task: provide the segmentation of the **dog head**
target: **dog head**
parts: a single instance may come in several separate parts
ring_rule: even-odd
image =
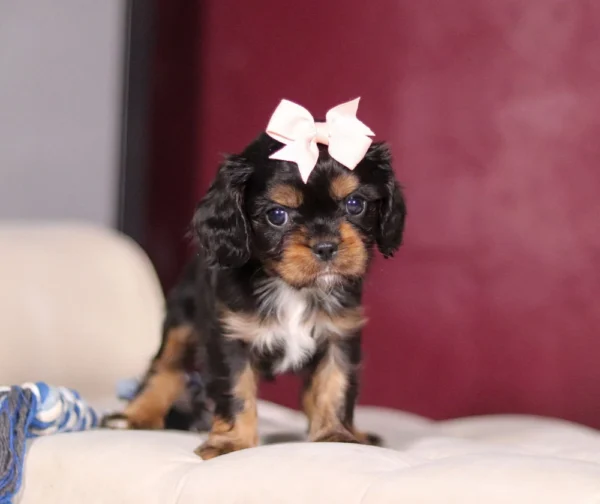
[[[198,206],[194,219],[194,225],[201,249],[208,263],[213,267],[236,268],[254,260],[268,275],[280,278],[290,285],[297,288],[335,285],[361,278],[365,273],[375,244],[386,258],[392,256],[401,244],[406,210],[403,195],[393,172],[389,150],[384,143],[373,143],[362,160],[352,172],[330,157],[326,148],[320,144],[318,161],[306,184],[302,181],[296,163],[268,159],[282,144],[263,133],[240,154],[228,157],[219,170],[215,180]]]

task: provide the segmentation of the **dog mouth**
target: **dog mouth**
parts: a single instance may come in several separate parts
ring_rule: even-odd
[[[315,288],[325,292],[329,292],[335,289],[346,285],[353,277],[345,274],[341,271],[337,271],[335,267],[327,266],[319,270],[303,276],[291,278],[278,272],[276,274],[291,286],[299,289],[306,288]]]
[[[365,273],[368,256],[366,247],[360,239],[342,239],[336,254],[331,257],[322,257],[315,252],[305,238],[301,237],[295,240],[289,239],[281,254],[271,261],[267,261],[268,270],[280,277],[287,283],[296,288],[307,288],[314,287],[328,291],[334,288],[340,288],[360,277]]]
[[[328,268],[318,273],[315,278],[315,284],[320,287],[332,287],[339,284],[343,282],[344,277],[339,273]]]

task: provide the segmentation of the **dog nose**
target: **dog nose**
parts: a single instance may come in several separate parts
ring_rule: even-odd
[[[336,254],[338,250],[338,244],[331,242],[323,242],[316,244],[313,248],[313,253],[322,261],[331,261]]]

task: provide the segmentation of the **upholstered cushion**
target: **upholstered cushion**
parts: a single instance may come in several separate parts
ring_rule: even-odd
[[[142,250],[130,240],[112,231],[75,223],[40,223],[36,224],[4,223],[0,227],[0,329],[2,345],[0,353],[0,384],[17,384],[26,381],[42,380],[54,385],[61,385],[77,388],[84,398],[112,394],[117,380],[141,373],[158,347],[164,307],[164,299],[152,265]]]
[[[444,503],[473,504],[501,503],[588,504],[600,501],[600,436],[597,432],[568,423],[532,417],[483,417],[435,423],[412,415],[385,410],[363,408],[357,413],[360,426],[381,434],[389,447],[381,448],[353,445],[292,442],[262,446],[203,462],[193,452],[203,437],[197,433],[101,431],[52,436],[34,440],[28,454],[24,492],[20,504],[63,504],[67,503],[152,504],[251,503],[304,504],[310,502],[329,504]],[[263,440],[278,436],[302,437],[305,421],[301,414],[266,403],[261,403],[261,428]]]
[[[595,431],[563,422],[527,417],[486,417],[435,423],[413,415],[394,411],[362,408],[357,413],[358,427],[382,435],[386,449],[351,445],[292,443],[263,446],[204,462],[192,453],[203,437],[192,433],[95,431],[45,436],[31,442],[27,453],[23,488],[15,504],[118,504],[309,503],[343,504],[428,503],[592,504],[600,501],[600,435]],[[41,380],[77,388],[88,401],[104,410],[118,408],[114,398],[115,381],[141,373],[158,344],[164,302],[154,271],[144,254],[128,240],[108,231],[68,224],[34,226],[8,225],[0,226],[0,277],[2,350],[0,354],[0,383]],[[302,414],[267,403],[259,404],[262,443],[302,438],[307,424]]]

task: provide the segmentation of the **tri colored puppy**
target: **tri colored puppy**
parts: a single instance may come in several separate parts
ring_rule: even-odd
[[[327,123],[312,123],[312,136],[304,143],[292,127],[289,134],[263,133],[240,154],[229,157],[219,169],[216,179],[198,206],[192,225],[198,241],[198,253],[169,297],[162,344],[142,387],[122,415],[107,418],[105,425],[132,428],[160,428],[178,411],[188,427],[204,423],[207,408],[211,425],[208,439],[196,452],[205,459],[258,444],[256,397],[259,379],[287,372],[299,372],[304,379],[302,404],[309,420],[309,439],[316,441],[345,442],[369,442],[369,437],[354,428],[353,414],[358,391],[361,356],[361,331],[365,322],[361,305],[363,285],[375,244],[385,257],[391,257],[401,244],[406,211],[404,198],[392,168],[389,150],[385,144],[353,139],[353,119],[338,121],[328,113]],[[198,371],[206,385],[206,397],[201,393],[199,402],[190,397],[186,379]],[[294,158],[299,152],[278,156],[286,148],[305,148],[312,152],[313,160]],[[362,149],[352,162],[339,163],[341,149]],[[345,135],[350,144],[340,146]]]

